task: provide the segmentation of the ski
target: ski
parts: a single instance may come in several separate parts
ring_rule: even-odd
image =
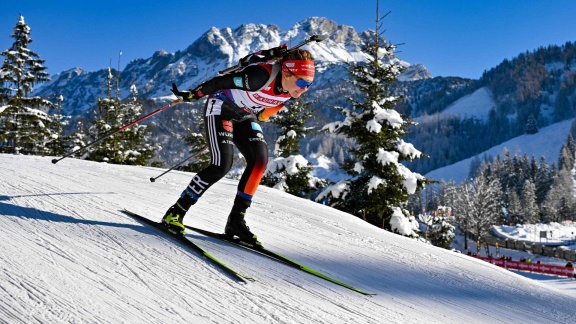
[[[144,224],[150,225],[156,229],[161,232],[168,235],[169,237],[187,247],[206,258],[210,262],[239,281],[246,283],[248,281],[253,282],[254,279],[244,275],[232,269],[189,239],[182,235],[176,235],[172,233],[163,225],[159,222],[153,221],[131,211],[125,209],[120,211],[121,212]]]
[[[231,238],[225,234],[221,234],[186,225],[185,226],[186,228],[206,236],[218,239],[249,250],[261,254],[292,267],[308,273],[315,276],[338,285],[359,293],[365,295],[371,296],[376,294],[366,292],[330,277],[280,254],[276,252],[267,249],[261,246],[242,241],[237,238]]]

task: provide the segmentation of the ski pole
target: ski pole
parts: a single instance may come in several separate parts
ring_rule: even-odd
[[[195,153],[164,172],[158,176],[156,177],[151,177],[150,180],[151,182],[155,182],[157,179],[161,177],[165,174],[169,172],[183,164],[187,161],[200,155],[208,149],[208,146],[206,146],[204,147]]]
[[[58,159],[53,159],[51,163],[55,164],[61,160],[62,160],[99,142],[106,138],[110,137],[148,118],[156,114],[173,106],[183,102],[180,98],[171,102],[167,105],[152,112],[124,126],[123,126],[116,130],[110,132],[100,137],[88,144],[74,151],[69,153]]]

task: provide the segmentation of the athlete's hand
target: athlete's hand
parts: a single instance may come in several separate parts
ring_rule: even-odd
[[[172,86],[171,92],[178,97],[181,97],[183,101],[188,102],[192,102],[196,101],[199,97],[191,88],[187,91],[179,91],[175,83],[173,83]]]

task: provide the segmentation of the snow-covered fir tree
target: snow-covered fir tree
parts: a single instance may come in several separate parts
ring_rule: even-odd
[[[137,124],[126,129],[120,133],[119,153],[121,160],[119,163],[130,165],[148,165],[152,159],[156,156],[156,152],[161,148],[159,144],[153,143],[151,136],[151,131],[149,125]],[[141,117],[143,106],[138,101],[138,92],[135,85],[130,87],[131,93],[130,97],[120,104],[121,125],[126,125]]]
[[[444,248],[445,249],[450,249],[453,241],[455,240],[455,227],[449,223],[443,215],[438,215],[433,217],[431,226],[429,232],[429,239],[432,245]]]
[[[50,131],[50,137],[47,142],[45,146],[45,154],[53,156],[59,156],[65,154],[67,150],[67,138],[63,134],[64,129],[68,124],[68,117],[61,114],[62,103],[64,99],[62,95],[56,96],[56,103],[53,108],[51,112],[51,121],[48,126],[48,128]]]
[[[119,134],[111,136],[106,135],[121,127],[120,121],[119,110],[120,102],[113,97],[112,93],[113,77],[110,67],[108,71],[106,87],[106,98],[99,98],[95,110],[95,117],[89,129],[89,133],[90,141],[94,141],[98,139],[103,138],[89,149],[87,159],[100,162],[107,162],[114,163],[120,159],[117,153],[119,138]]]
[[[524,218],[526,222],[534,224],[539,223],[540,219],[540,211],[537,204],[536,197],[536,188],[534,184],[530,179],[526,179],[523,187],[521,199],[522,207]]]
[[[541,206],[544,201],[547,194],[552,184],[551,172],[550,168],[547,163],[545,158],[542,156],[539,163],[537,172],[536,173],[534,181],[534,184],[536,188],[535,195],[536,193],[536,202],[538,206]]]
[[[314,177],[312,173],[313,169],[312,164],[300,154],[300,141],[312,130],[306,127],[306,123],[313,114],[311,107],[314,102],[304,102],[302,98],[298,98],[290,101],[271,121],[278,127],[280,135],[277,138],[274,151],[275,158],[268,163],[267,169],[262,179],[261,184],[278,189],[299,197],[309,197],[328,184],[328,181]]]
[[[401,70],[401,66],[393,58],[394,46],[381,41],[376,30],[374,39],[362,46],[367,59],[366,63],[352,63],[349,71],[354,80],[354,84],[363,95],[361,102],[349,97],[352,108],[336,107],[344,116],[344,120],[328,124],[325,129],[353,140],[354,146],[349,148],[350,157],[343,163],[342,168],[349,177],[329,187],[317,198],[336,208],[353,214],[377,226],[393,230],[390,221],[393,216],[407,219],[407,212],[402,211],[408,199],[408,195],[415,193],[416,189],[423,187],[425,179],[419,174],[412,172],[401,163],[405,161],[410,161],[424,155],[412,145],[401,140],[407,133],[407,127],[414,124],[394,110],[395,105],[399,98],[388,95],[390,85],[395,82]],[[394,224],[405,223],[397,220]],[[397,232],[403,232],[398,227]]]
[[[110,136],[107,135],[137,119],[140,115],[142,111],[142,106],[137,100],[137,91],[135,86],[131,86],[131,96],[123,104],[119,99],[118,94],[113,98],[112,93],[113,77],[111,69],[108,69],[107,88],[107,93],[106,98],[99,98],[97,104],[95,113],[96,117],[92,125],[89,129],[90,140],[95,141],[100,138],[104,138],[97,142],[89,150],[86,158],[93,161],[106,162],[117,164],[140,165],[147,165],[154,156],[159,146],[151,143],[150,132],[149,126],[138,124],[130,127],[117,134]]]
[[[541,205],[541,211],[545,222],[558,222],[566,220],[572,220],[574,216],[572,212],[576,206],[576,200],[574,196],[574,166],[576,161],[574,139],[570,133],[560,152],[557,172],[553,167],[549,177],[551,184],[544,200]]]
[[[558,166],[559,170],[566,170],[571,172],[574,167],[575,159],[574,144],[574,140],[571,134],[569,134],[565,144],[562,145],[559,160]]]
[[[87,145],[89,137],[88,136],[88,130],[82,121],[78,121],[76,125],[75,131],[68,137],[67,146],[71,151],[78,152],[73,155],[77,158],[82,158],[85,153],[84,151],[77,151],[81,148]]]
[[[450,224],[446,219],[446,211],[451,209],[441,206],[433,213],[420,214],[418,218],[422,224],[426,226],[425,237],[433,245],[447,249],[451,249],[451,245],[455,238],[455,227]]]
[[[559,222],[573,218],[572,211],[574,208],[573,185],[571,174],[565,170],[561,170],[554,176],[552,185],[541,207],[542,212],[544,217],[543,222]]]
[[[519,196],[516,192],[517,191],[512,191],[508,196],[507,212],[512,215],[522,215],[523,213],[523,209],[521,200]]]
[[[20,16],[11,36],[14,40],[11,47],[0,53],[4,58],[0,71],[0,152],[20,154],[43,154],[45,142],[50,138],[50,132],[46,126],[51,122],[51,118],[45,111],[52,107],[52,103],[39,97],[30,97],[34,86],[50,80],[44,63],[40,56],[27,47],[32,41],[30,34],[31,29],[26,23],[23,16]]]

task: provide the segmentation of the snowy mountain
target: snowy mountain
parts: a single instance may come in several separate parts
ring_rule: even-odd
[[[262,186],[246,219],[266,246],[330,276],[376,295],[368,297],[291,268],[267,258],[191,232],[187,236],[233,268],[254,278],[255,282],[240,285],[201,257],[152,229],[124,215],[119,211],[125,207],[155,219],[159,218],[189,182],[191,174],[173,171],[152,184],[148,179],[164,170],[148,167],[135,167],[68,159],[53,165],[48,157],[0,155],[0,285],[0,322],[19,323],[331,323],[574,323],[576,298],[559,290],[464,255],[438,248],[384,231],[348,214]],[[236,181],[225,179],[214,186],[190,212],[184,223],[216,231],[222,231],[235,191]]]
[[[329,35],[327,40],[307,47],[313,54],[317,62],[318,72],[315,82],[315,87],[344,80],[348,72],[344,67],[345,62],[365,61],[365,57],[360,48],[370,35],[368,31],[357,33],[353,27],[338,24],[325,18],[314,17],[295,24],[289,31],[280,30],[276,25],[244,24],[234,29],[213,27],[182,51],[171,53],[160,50],[147,59],[137,59],[129,62],[120,75],[121,81],[120,86],[122,97],[128,96],[130,86],[135,84],[141,96],[147,98],[160,98],[170,95],[170,84],[175,81],[181,88],[192,88],[207,79],[216,75],[220,71],[237,63],[239,59],[252,52],[262,49],[270,48],[286,43],[291,47],[300,43],[312,34]],[[107,69],[94,72],[85,72],[80,67],[53,76],[51,81],[34,92],[35,95],[46,96],[60,94],[64,96],[63,110],[65,114],[75,115],[88,111],[94,104],[98,97],[103,95],[105,90],[104,80],[107,75]],[[413,65],[396,58],[406,69],[401,80],[414,80],[432,77],[422,64]],[[335,75],[327,72],[335,68],[339,72]]]

